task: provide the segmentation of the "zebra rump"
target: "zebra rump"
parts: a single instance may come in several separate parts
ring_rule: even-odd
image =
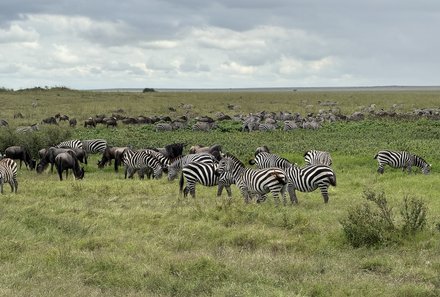
[[[18,186],[17,175],[17,165],[15,161],[9,158],[4,158],[0,160],[0,191],[3,195],[3,187],[4,183],[8,182],[10,184],[11,188],[11,192],[13,192],[17,193]]]

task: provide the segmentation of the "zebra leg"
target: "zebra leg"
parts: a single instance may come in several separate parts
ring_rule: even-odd
[[[14,181],[15,189],[15,193],[17,193],[18,187],[18,182],[15,178]]]
[[[222,184],[218,184],[217,198],[218,197],[220,197],[222,193],[224,186]]]
[[[274,198],[274,202],[276,207],[278,207],[280,202],[279,201],[278,192],[273,192],[272,194]]]
[[[232,197],[232,193],[231,188],[230,186],[225,186],[227,193],[228,197],[231,198]]]
[[[287,188],[292,205],[293,204],[298,204],[298,201],[296,195],[294,186],[292,184],[288,184],[287,187]]]
[[[14,192],[14,188],[15,184],[13,180],[9,181],[9,183],[11,188],[11,192],[12,194]]]
[[[3,193],[3,183],[4,185],[3,179],[0,179],[0,191],[2,195]]]
[[[378,169],[377,170],[378,173],[383,174],[384,172],[384,166],[383,165],[379,165]]]

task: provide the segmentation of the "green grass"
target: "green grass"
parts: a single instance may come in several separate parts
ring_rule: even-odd
[[[256,147],[265,144],[276,153],[301,164],[303,152],[308,149],[323,149],[331,152],[338,185],[329,189],[330,202],[325,205],[319,192],[298,193],[299,205],[275,208],[272,196],[263,204],[245,204],[234,185],[232,200],[215,197],[216,189],[197,186],[197,199],[185,199],[179,195],[178,183],[165,180],[124,180],[122,172],[115,174],[111,168],[97,169],[98,155],[92,156],[83,181],[74,181],[72,176],[61,183],[56,175],[46,172],[40,175],[22,168],[18,174],[19,186],[17,195],[9,193],[9,186],[5,184],[5,194],[0,197],[0,296],[438,296],[440,292],[440,229],[440,181],[439,122],[421,119],[416,121],[369,120],[352,123],[336,123],[315,131],[300,130],[289,133],[279,131],[271,133],[243,133],[227,127],[236,127],[230,123],[222,123],[228,132],[196,133],[189,131],[155,133],[150,126],[120,126],[116,129],[66,128],[63,122],[60,128],[43,128],[31,143],[43,143],[65,137],[78,138],[106,138],[113,145],[160,146],[176,141],[183,141],[189,145],[218,143],[247,163]],[[262,110],[303,111],[305,103],[316,105],[317,100],[339,101],[342,109],[352,113],[359,106],[373,103],[388,108],[395,103],[403,103],[404,108],[437,106],[440,94],[435,92],[289,93],[264,94],[250,93],[149,93],[145,94],[57,91],[0,93],[4,107],[0,112],[0,118],[7,119],[12,128],[25,123],[32,123],[59,112],[82,119],[92,115],[122,108],[130,115],[168,114],[167,108],[183,102],[195,105],[193,114],[208,114],[215,109],[229,114]],[[405,195],[418,197],[426,201],[428,224],[424,230],[399,242],[372,248],[352,248],[345,239],[340,222],[350,208],[364,202],[362,194],[365,189],[384,191],[396,215]],[[432,173],[426,177],[417,170],[411,175],[386,167],[384,175],[378,175],[374,153],[383,148],[412,150],[434,165]],[[6,146],[5,141],[30,142],[5,129],[0,129],[0,146]],[[217,100],[219,107],[202,107],[203,100]],[[240,105],[242,110],[231,112],[226,109],[227,102]],[[11,119],[17,110],[25,115],[25,119]],[[33,109],[30,103],[38,97],[40,105]]]

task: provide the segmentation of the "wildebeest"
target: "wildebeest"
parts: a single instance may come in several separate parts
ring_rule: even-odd
[[[40,157],[42,153],[43,155],[40,161],[37,165],[36,169],[38,173],[42,173],[46,167],[50,164],[51,164],[51,172],[53,172],[53,167],[55,163],[55,158],[58,154],[63,153],[69,151],[69,150],[74,152],[76,156],[77,159],[83,163],[87,164],[87,156],[84,149],[70,149],[60,148],[50,147],[44,151],[42,150],[39,151]]]
[[[76,118],[71,118],[73,119],[69,119],[69,126],[72,127],[76,127],[77,123],[77,122]]]
[[[61,181],[63,180],[62,176],[62,172],[66,170],[66,180],[68,176],[68,169],[72,169],[75,179],[82,179],[84,176],[84,168],[83,168],[79,166],[79,162],[77,158],[75,153],[71,150],[66,150],[68,151],[58,154],[55,158],[55,162],[57,170],[60,180]]]
[[[96,125],[96,121],[92,118],[90,117],[84,121],[84,127],[94,127],[95,129]]]
[[[221,145],[216,144],[211,146],[196,145],[192,146],[189,151],[190,154],[203,153],[208,153],[212,155],[219,161],[222,157],[222,149]]]
[[[58,123],[55,117],[52,116],[44,119],[43,119],[41,123],[44,124],[51,124],[58,125]]]
[[[107,128],[110,127],[117,127],[117,121],[116,117],[112,117],[105,119],[105,123]]]
[[[120,156],[127,147],[107,147],[103,153],[100,161],[98,161],[98,168],[103,168],[107,163],[111,164],[111,160],[115,160],[115,171],[118,171],[118,167],[120,160],[117,161],[116,158]]]
[[[11,159],[18,160],[16,159],[20,160],[20,170],[22,166],[22,162],[24,161],[26,167],[30,169],[31,170],[35,169],[36,163],[36,161],[34,160],[29,152],[29,150],[22,146],[11,146],[5,149],[5,156]]]
[[[164,155],[166,157],[170,159],[173,159],[183,154],[183,148],[184,148],[186,144],[182,143],[173,143],[168,145],[167,145],[163,148],[157,148],[157,152],[158,151]]]

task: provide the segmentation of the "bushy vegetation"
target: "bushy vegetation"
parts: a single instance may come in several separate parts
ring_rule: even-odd
[[[378,193],[366,190],[363,195],[366,200],[371,202],[358,205],[349,210],[347,217],[343,218],[341,222],[345,236],[350,244],[354,247],[384,245],[397,242],[405,238],[410,235],[415,235],[416,232],[422,231],[427,222],[426,216],[427,208],[425,202],[414,197],[410,198],[405,196],[403,200],[403,204],[400,211],[403,222],[401,226],[396,225],[396,220],[385,196],[383,192]]]

